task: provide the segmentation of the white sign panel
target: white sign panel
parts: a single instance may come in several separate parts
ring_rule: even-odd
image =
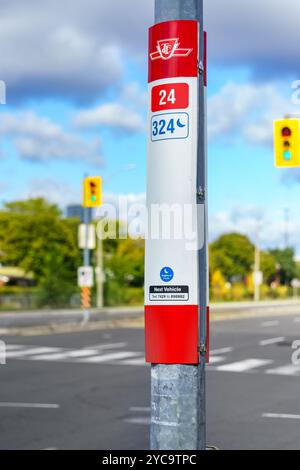
[[[87,227],[84,223],[79,225],[78,234],[78,245],[80,249],[84,249],[87,248],[91,250],[96,248],[96,235],[95,226],[93,225],[88,225],[88,229],[87,231]]]
[[[263,273],[260,271],[258,271],[253,273],[253,279],[254,285],[259,286],[263,284]]]
[[[196,195],[197,161],[197,135],[198,115],[197,111],[198,83],[197,78],[170,78],[149,83],[150,110],[149,125],[148,170],[147,205],[149,213],[148,239],[146,245],[146,262],[145,305],[199,305],[198,272],[198,264],[197,239],[193,247],[189,245],[188,240],[184,232],[187,228],[192,231],[192,221],[185,222],[186,213],[192,214],[194,218],[194,229],[196,233],[198,208]],[[170,112],[158,112],[160,104],[159,96],[167,96],[171,89],[173,101],[170,106],[174,107],[176,102],[182,102],[184,109],[174,109]],[[153,234],[162,234],[162,227],[165,223],[170,225],[170,237],[153,237]],[[176,224],[182,224],[177,236],[174,231]],[[155,217],[154,211],[159,211],[161,217]],[[161,101],[164,110],[166,106],[165,102]],[[155,95],[159,98],[153,103]]]
[[[93,268],[91,267],[82,267],[78,268],[78,286],[81,287],[93,287],[94,283]]]

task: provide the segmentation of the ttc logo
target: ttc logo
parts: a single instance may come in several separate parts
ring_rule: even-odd
[[[150,57],[152,61],[157,59],[168,60],[174,57],[185,57],[189,56],[193,49],[179,48],[180,43],[178,37],[173,39],[169,39],[161,40],[157,41],[157,51],[150,53]]]

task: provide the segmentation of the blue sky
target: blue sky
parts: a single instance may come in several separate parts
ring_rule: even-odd
[[[4,0],[0,24],[0,79],[5,81],[7,88],[7,104],[0,106],[1,165],[0,184],[2,202],[33,196],[44,196],[63,207],[67,204],[80,202],[81,180],[85,173],[103,175],[106,200],[114,200],[120,193],[141,201],[145,192],[146,176],[146,51],[147,27],[153,23],[153,0],[76,0],[61,2],[57,0],[26,0]],[[206,2],[206,27],[209,37],[208,103],[209,117],[209,185],[210,235],[213,239],[221,233],[236,230],[246,233],[253,239],[259,222],[261,243],[264,247],[283,246],[284,208],[290,208],[290,238],[299,255],[300,208],[298,203],[300,192],[300,172],[296,170],[286,172],[274,168],[272,145],[272,120],[285,114],[300,111],[291,101],[293,80],[300,79],[298,48],[300,37],[298,22],[300,8],[298,0],[286,0],[284,14],[279,0],[229,2],[210,0]]]

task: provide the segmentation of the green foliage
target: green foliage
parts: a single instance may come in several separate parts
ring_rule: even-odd
[[[40,304],[52,306],[60,306],[65,304],[76,286],[77,268],[80,264],[79,251],[77,247],[77,231],[78,221],[74,220],[63,219],[58,208],[42,199],[31,199],[27,201],[20,201],[6,204],[4,210],[0,212],[0,242],[1,262],[5,265],[19,266],[27,272],[32,272],[38,285]]]
[[[211,272],[218,270],[229,280],[236,278],[241,280],[246,277],[250,271],[253,264],[254,256],[254,247],[250,241],[246,236],[236,233],[224,235],[211,244],[210,248]]]
[[[260,257],[260,264],[261,270],[263,273],[264,281],[269,284],[274,278],[276,274],[276,262],[274,257],[271,253],[267,252],[261,252]]]
[[[277,265],[277,269],[280,279],[281,284],[288,284],[291,280],[297,276],[298,272],[297,265],[294,258],[295,254],[293,248],[287,248],[283,250],[276,249],[269,251],[274,258]]]
[[[106,240],[104,243],[104,268],[106,277],[105,290],[105,302],[107,305],[138,304],[143,304],[144,266],[144,240],[133,240],[129,238],[125,240]]]

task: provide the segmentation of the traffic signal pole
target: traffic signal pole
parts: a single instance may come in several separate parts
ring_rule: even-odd
[[[203,0],[155,0],[155,24],[175,20],[196,20],[199,24],[199,64],[198,87],[198,112],[197,187],[196,196],[198,207],[198,237],[205,242],[199,247],[198,256],[199,286],[199,342],[198,346],[199,364],[151,364],[151,450],[206,450],[206,392],[205,375],[207,348],[207,333],[208,279],[207,218],[207,167],[206,144],[206,100],[204,62]],[[180,47],[186,47],[182,43]]]
[[[90,208],[88,207],[84,207],[84,215],[85,235],[85,244],[83,256],[84,266],[87,267],[90,265],[90,251],[88,247],[89,228],[90,220]]]
[[[83,211],[85,230],[85,246],[83,252],[83,263],[84,267],[90,267],[90,251],[88,247],[89,228],[90,220],[90,207],[84,207]],[[87,323],[90,318],[90,307],[91,291],[90,287],[86,287],[82,289],[81,295],[81,299],[83,311],[83,324]]]

